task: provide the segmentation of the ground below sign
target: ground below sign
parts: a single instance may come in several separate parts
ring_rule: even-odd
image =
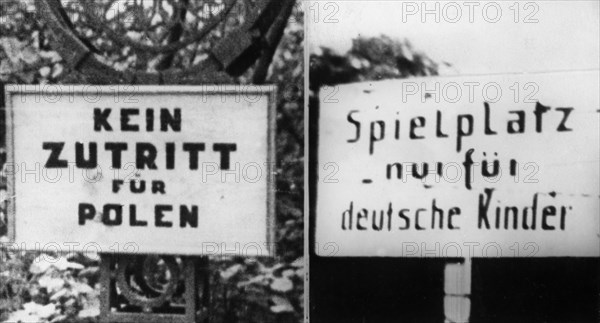
[[[599,203],[599,80],[598,71],[515,75],[425,78],[351,84],[321,89],[320,93],[317,202],[316,217],[316,252],[321,255],[352,256],[443,257],[511,257],[600,256]]]
[[[273,213],[272,165],[273,161],[273,88],[252,86],[141,87],[52,86],[51,90],[43,86],[8,86],[10,160],[4,170],[11,178],[11,235],[17,247],[27,249],[204,255],[217,254],[268,255],[272,253]]]

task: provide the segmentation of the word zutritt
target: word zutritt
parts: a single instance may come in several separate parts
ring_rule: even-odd
[[[188,161],[189,170],[197,170],[199,166],[199,155],[207,149],[207,142],[185,142],[181,143],[169,142],[156,144],[148,142],[137,142],[130,146],[127,142],[109,141],[103,144],[103,151],[110,154],[112,168],[121,168],[123,164],[122,160],[126,158],[135,160],[136,168],[156,170],[160,167],[168,170],[175,169],[176,157],[182,153]],[[181,108],[175,108],[172,113],[168,108],[159,109],[159,125],[156,125],[155,110],[148,107],[145,111],[145,132],[152,132],[156,131],[165,132],[170,131],[181,132]],[[92,141],[85,144],[81,142],[74,142],[74,159],[76,168],[93,169],[98,166],[98,155],[100,150],[97,142]],[[42,143],[42,149],[50,151],[45,166],[47,168],[67,168],[69,164],[69,159],[65,159],[63,152],[66,144],[64,141],[47,141]],[[130,108],[120,108],[119,128],[120,132],[140,132],[140,125],[132,122],[132,117],[140,115],[140,109]],[[94,132],[115,132],[113,125],[110,121],[111,108],[95,108],[93,116],[94,120]],[[230,169],[230,155],[237,150],[237,143],[215,142],[210,149],[220,155],[220,170],[226,170]]]

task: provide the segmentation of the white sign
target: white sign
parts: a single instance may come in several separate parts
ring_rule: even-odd
[[[128,86],[15,86],[7,86],[9,160],[4,170],[10,177],[10,235],[16,248],[45,250],[175,254],[192,255],[270,255],[273,251],[274,210],[272,170],[274,159],[274,88],[269,86]]]
[[[323,256],[458,257],[509,257],[600,256],[599,203],[599,71],[555,73],[426,78],[361,83],[322,88],[320,94],[317,199],[316,203],[315,252]]]

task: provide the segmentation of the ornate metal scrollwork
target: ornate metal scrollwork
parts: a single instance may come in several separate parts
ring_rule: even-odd
[[[153,308],[158,308],[162,306],[173,297],[179,286],[182,272],[181,264],[173,256],[136,256],[132,257],[123,257],[118,260],[116,271],[116,286],[131,305],[140,306],[144,312],[151,312]],[[160,289],[149,281],[148,273],[151,268],[157,266],[150,266],[160,261],[166,265],[166,271],[158,271],[158,274],[164,274],[166,277],[166,281]]]
[[[227,20],[235,4],[242,3],[248,7],[243,13],[240,25],[224,34],[205,54],[206,58],[199,63],[185,68],[173,68],[159,69],[155,72],[139,71],[120,71],[109,65],[92,44],[76,31],[75,27],[60,0],[40,0],[37,7],[41,17],[50,29],[55,48],[70,68],[86,77],[86,82],[94,84],[180,84],[223,83],[228,81],[233,77],[241,75],[260,58],[260,78],[253,78],[254,83],[260,83],[270,62],[296,0],[222,0],[222,9],[217,14],[202,22],[203,27],[193,31],[183,31],[175,25],[191,14],[190,5],[201,2],[180,1],[173,6],[179,9],[183,17],[172,16],[175,23],[166,26],[173,29],[169,34],[170,43],[164,44],[157,42],[150,44],[135,41],[109,28],[102,28],[102,19],[92,13],[97,8],[89,8],[92,2],[83,0],[80,4],[84,9],[77,14],[85,15],[89,27],[95,31],[102,33],[119,48],[126,47],[141,53],[161,53],[168,57],[192,43],[203,40]],[[155,5],[163,1],[155,0]]]
[[[196,322],[197,314],[202,305],[199,291],[206,291],[208,279],[206,266],[208,262],[206,258],[150,255],[113,255],[103,254],[101,261],[101,281],[103,285],[101,317],[101,322],[168,322]],[[203,295],[203,303],[207,302],[207,295]]]

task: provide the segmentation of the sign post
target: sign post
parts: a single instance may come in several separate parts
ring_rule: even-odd
[[[485,257],[600,257],[599,200],[599,122],[598,71],[576,72],[424,78],[350,84],[321,89],[318,128],[318,170],[315,235],[316,255],[327,256],[331,254],[319,247],[336,244],[336,257],[436,257],[465,260],[459,264],[449,263],[446,268],[446,316],[451,323],[468,321],[471,259]]]
[[[274,253],[274,192],[271,174],[274,161],[274,87],[248,85],[180,86],[52,86],[51,90],[42,86],[7,86],[9,195],[15,197],[9,205],[9,236],[17,247],[28,250],[56,250],[70,252],[102,252],[102,278],[108,289],[103,293],[104,321],[135,321],[140,316],[131,314],[132,308],[141,309],[145,319],[188,323],[197,311],[196,281],[200,279],[195,269],[199,266],[194,256],[224,255],[269,256]],[[146,271],[153,266],[163,268],[170,278],[166,285],[159,287],[148,281]],[[168,307],[166,302],[179,292],[185,300],[184,309]],[[114,313],[122,308],[115,298],[126,299],[129,307],[125,313]],[[180,288],[180,277],[185,288]],[[162,255],[153,259],[149,255]]]
[[[468,322],[471,304],[470,300],[471,290],[471,258],[465,257],[462,263],[458,263],[450,262],[446,264],[444,272],[444,290],[445,294],[444,299],[444,314],[447,321],[455,323],[464,322]]]

